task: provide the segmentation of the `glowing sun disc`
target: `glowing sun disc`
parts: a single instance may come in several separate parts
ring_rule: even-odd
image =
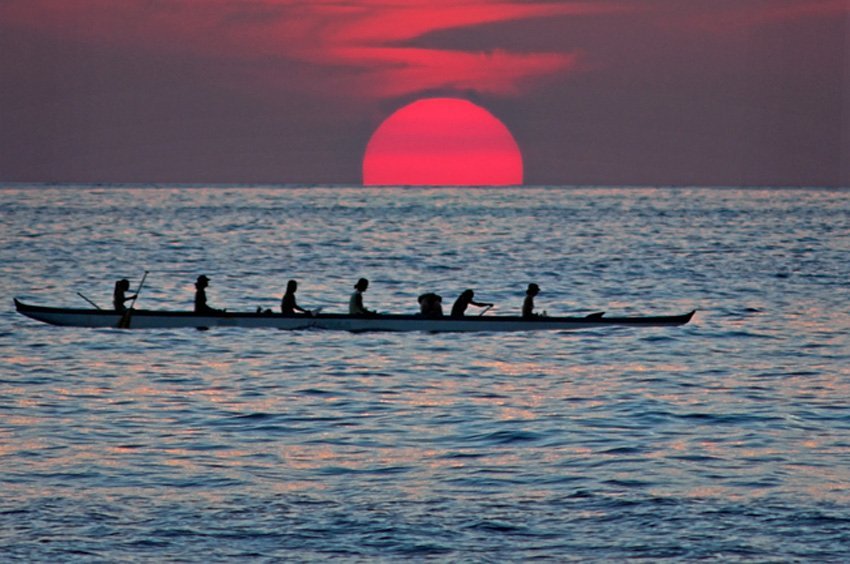
[[[363,162],[363,185],[425,185],[448,186],[492,185],[520,185],[523,181],[523,168],[522,155],[516,142],[507,127],[487,110],[466,100],[453,98],[429,98],[416,101],[398,110],[387,118],[373,134],[367,146]]]

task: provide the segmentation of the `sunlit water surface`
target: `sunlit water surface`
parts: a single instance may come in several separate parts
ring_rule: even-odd
[[[850,321],[850,195],[847,191],[695,189],[452,189],[83,187],[39,188],[0,188],[0,361],[0,556],[3,561],[284,559],[521,561],[526,560],[844,560],[850,552]],[[449,303],[467,286],[498,306],[486,315],[517,313],[527,282],[541,285],[538,307],[550,313],[671,314],[700,310],[688,327],[503,334],[360,334],[227,329],[126,331],[59,328],[33,322],[13,312],[12,296],[43,305],[85,306],[77,291],[106,307],[116,278],[129,277],[134,289],[144,270],[151,270],[136,307],[188,310],[197,275],[210,276],[209,302],[232,311],[276,308],[288,278],[300,280],[300,304],[342,312],[357,277],[371,278],[366,305],[384,311],[415,312],[417,294],[436,290]]]

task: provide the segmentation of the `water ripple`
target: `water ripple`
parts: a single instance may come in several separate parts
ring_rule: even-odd
[[[154,308],[191,308],[193,280],[202,272],[211,277],[210,300],[230,310],[277,308],[286,279],[299,279],[299,303],[343,312],[354,279],[369,276],[368,306],[389,311],[415,311],[418,293],[436,290],[447,304],[467,286],[503,314],[518,313],[525,284],[535,280],[543,289],[537,305],[555,315],[677,313],[700,309],[692,324],[679,328],[630,328],[542,334],[350,334],[322,332],[92,330],[50,327],[0,311],[0,555],[8,561],[318,561],[526,561],[844,561],[849,541],[850,427],[850,319],[845,304],[850,234],[836,227],[850,213],[845,191],[559,188],[472,190],[308,188],[102,188],[1,188],[0,294],[47,304],[84,306],[77,290],[105,306],[115,279],[151,270],[139,306]]]

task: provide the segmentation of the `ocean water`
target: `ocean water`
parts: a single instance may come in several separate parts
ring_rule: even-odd
[[[847,561],[850,545],[850,192],[841,190],[632,188],[407,189],[237,187],[4,186],[0,196],[0,413],[0,561],[400,561],[765,561]],[[137,308],[190,309],[196,276],[210,276],[209,302],[232,311],[276,308],[288,278],[298,279],[300,305],[342,312],[357,277],[371,279],[365,305],[386,312],[414,312],[418,293],[436,290],[448,304],[467,286],[496,307],[485,315],[517,313],[529,281],[542,286],[536,305],[549,313],[676,314],[698,309],[692,324],[673,328],[613,328],[579,332],[475,334],[293,332],[243,329],[122,331],[50,327],[15,314],[12,297],[43,305],[86,307],[78,292],[106,308],[116,279],[128,277],[134,291],[145,269],[149,271]]]

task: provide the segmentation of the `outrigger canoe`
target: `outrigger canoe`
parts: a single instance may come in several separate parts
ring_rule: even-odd
[[[224,312],[210,314],[178,311],[133,310],[127,315],[111,310],[45,307],[26,304],[14,299],[15,305],[18,312],[30,318],[53,325],[74,327],[151,329],[232,327],[253,328],[270,328],[288,330],[318,329],[352,331],[493,332],[551,330],[568,331],[613,326],[648,327],[677,326],[687,324],[696,311],[681,315],[633,317],[607,317],[602,312],[583,317],[543,317],[527,319],[517,316],[470,316],[462,318],[427,318],[420,315],[387,314],[372,316],[354,316],[345,314],[285,315],[276,313]]]

